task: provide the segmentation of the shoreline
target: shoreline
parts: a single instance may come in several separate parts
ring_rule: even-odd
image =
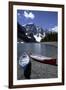
[[[52,45],[58,47],[58,42],[39,42],[43,44]],[[24,42],[16,42],[19,43],[24,44]],[[28,43],[27,44],[31,43],[30,42]],[[31,42],[32,43],[33,43],[35,42]],[[38,42],[37,44],[39,44]]]
[[[44,44],[52,45],[57,47],[58,46],[58,42],[44,42]]]

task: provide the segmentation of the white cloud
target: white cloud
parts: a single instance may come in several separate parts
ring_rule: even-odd
[[[34,15],[31,11],[29,14],[29,17],[32,19],[34,19],[35,16]]]
[[[24,11],[24,15],[28,20],[28,18],[33,19],[35,18],[35,15],[31,12],[28,13],[27,11]]]
[[[27,18],[28,18],[28,14],[25,10],[24,12],[24,16]]]

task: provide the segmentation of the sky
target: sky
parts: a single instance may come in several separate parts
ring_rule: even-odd
[[[22,25],[30,23],[34,23],[34,24],[43,28],[44,29],[48,29],[52,28],[53,31],[55,28],[55,31],[58,25],[58,13],[57,12],[47,11],[38,11],[32,10],[34,11],[30,10],[17,10],[17,22],[18,22]]]

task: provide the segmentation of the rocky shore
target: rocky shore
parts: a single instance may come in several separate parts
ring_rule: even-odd
[[[57,73],[58,67],[53,65],[41,63],[36,61],[32,59],[31,60],[31,79],[35,79],[48,78],[57,78],[58,76],[58,71]],[[25,79],[24,76],[24,74],[23,69],[18,65],[20,64],[17,64],[18,68],[17,66],[17,79],[20,80]]]

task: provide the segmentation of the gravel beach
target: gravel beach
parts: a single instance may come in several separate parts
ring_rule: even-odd
[[[58,74],[57,71],[57,66],[46,64],[35,61],[31,59],[31,79],[35,79],[46,78],[57,78]],[[17,72],[17,78],[18,80],[25,79],[24,75],[23,68],[20,67],[18,63]]]

